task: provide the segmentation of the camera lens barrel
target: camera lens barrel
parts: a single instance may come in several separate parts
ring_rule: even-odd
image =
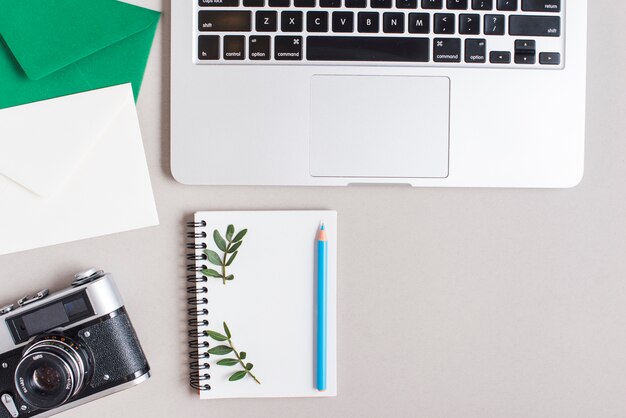
[[[86,352],[77,344],[67,338],[60,336],[48,336],[36,342],[26,350],[15,371],[15,384],[22,399],[33,408],[42,409],[49,409],[57,407],[65,403],[84,388],[89,370],[89,363]]]

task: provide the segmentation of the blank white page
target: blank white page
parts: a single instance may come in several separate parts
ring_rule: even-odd
[[[232,212],[200,212],[195,215],[195,222],[205,221],[207,226],[195,232],[206,232],[207,237],[196,239],[197,244],[206,243],[209,248],[221,254],[213,239],[213,231],[217,228],[224,237],[228,225],[233,224],[236,231],[248,229],[235,261],[227,269],[227,275],[232,274],[236,277],[224,285],[222,279],[209,277],[207,283],[199,283],[199,287],[207,286],[208,329],[224,333],[222,322],[227,322],[235,349],[248,353],[245,361],[254,364],[252,371],[262,384],[257,383],[248,376],[241,380],[232,382],[227,379],[241,366],[221,366],[216,364],[219,359],[235,357],[231,354],[223,356],[212,355],[208,358],[211,390],[201,392],[201,399],[256,397],[298,397],[337,396],[336,309],[337,216],[335,211],[270,211]],[[316,234],[322,220],[326,226],[328,237],[328,309],[327,390],[321,393],[315,389],[316,345]],[[207,341],[212,346],[227,344],[203,336],[199,341]],[[218,271],[222,269],[205,260],[198,262]]]

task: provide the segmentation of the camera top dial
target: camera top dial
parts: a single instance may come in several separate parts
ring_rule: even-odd
[[[93,268],[77,273],[74,277],[74,279],[71,285],[73,287],[77,287],[94,281],[104,276],[105,274],[104,270],[99,270],[95,268]]]

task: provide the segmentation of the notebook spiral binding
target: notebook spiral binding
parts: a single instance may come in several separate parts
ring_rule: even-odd
[[[199,328],[208,326],[209,322],[206,318],[209,312],[206,306],[209,300],[202,295],[208,292],[207,286],[198,287],[198,283],[207,283],[207,278],[200,273],[205,266],[199,267],[194,263],[187,265],[187,281],[190,285],[186,288],[189,295],[187,301],[188,307],[187,312],[189,316],[188,323],[189,328],[188,333],[189,338],[188,347],[193,350],[189,352],[190,386],[195,389],[201,391],[211,390],[209,369],[210,365],[208,361],[210,355],[207,351],[203,353],[198,350],[204,348],[208,349],[209,345],[207,341],[199,342],[198,338],[204,335],[203,331],[199,331]],[[206,221],[199,222],[188,222],[187,227],[191,229],[187,234],[187,238],[194,241],[186,243],[186,249],[192,250],[205,249],[207,244],[197,244],[194,239],[207,237],[206,232],[198,232],[198,229],[206,226]],[[207,258],[203,255],[198,255],[194,252],[186,255],[188,261],[199,261]]]

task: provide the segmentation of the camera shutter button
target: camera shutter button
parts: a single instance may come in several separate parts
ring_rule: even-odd
[[[2,403],[11,416],[12,417],[17,417],[19,416],[19,412],[11,395],[7,393],[6,393],[1,396],[1,399]]]
[[[95,268],[90,269],[76,274],[72,283],[72,287],[77,287],[91,282],[104,276],[105,274],[103,270],[99,270]]]
[[[14,305],[12,304],[5,306],[1,308],[0,309],[0,316],[7,314],[12,311],[14,310]]]

